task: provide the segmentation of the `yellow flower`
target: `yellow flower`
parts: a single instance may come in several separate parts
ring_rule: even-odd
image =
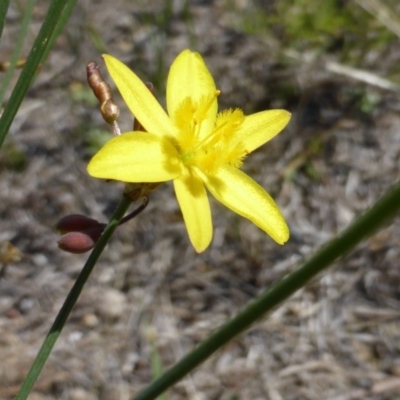
[[[125,182],[160,182],[173,180],[175,192],[180,206],[190,239],[197,252],[202,252],[208,247],[212,239],[212,219],[206,189],[228,208],[251,221],[268,234],[279,244],[284,244],[289,238],[288,227],[277,205],[264,189],[239,169],[245,157],[280,132],[288,123],[291,114],[284,110],[270,110],[246,116],[238,109],[229,109],[217,114],[217,97],[220,93],[216,88],[214,81],[201,56],[186,49],[173,62],[167,80],[167,114],[142,81],[125,65],[111,56],[105,54],[104,59],[109,72],[129,108],[147,132],[129,132],[113,138],[93,157],[88,166],[88,172],[93,177],[117,180]]]

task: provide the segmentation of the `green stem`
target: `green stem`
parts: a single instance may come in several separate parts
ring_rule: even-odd
[[[41,371],[55,344],[85,284],[101,254],[119,223],[132,202],[124,196],[113,215],[99,240],[96,244],[86,263],[69,293],[38,353],[16,397],[16,400],[25,400],[29,394]]]
[[[400,184],[397,184],[363,215],[359,217],[344,231],[326,244],[298,269],[283,278],[263,293],[236,316],[221,327],[207,339],[202,342],[191,352],[136,396],[133,400],[153,400],[171,386],[192,371],[217,350],[241,333],[251,325],[289,297],[327,267],[340,257],[347,253],[363,240],[380,228],[400,211]]]
[[[48,45],[41,59],[41,63],[44,63],[55,42],[68,21],[76,4],[77,0],[68,0],[65,6],[62,11],[61,17],[59,19],[49,40]]]
[[[28,57],[25,65],[21,72],[20,76],[11,95],[8,103],[0,119],[0,147],[1,147],[19,107],[34,77],[43,55],[47,49],[48,44],[65,6],[70,0],[52,0],[50,4],[48,12],[30,53]]]
[[[5,24],[7,11],[9,6],[9,0],[1,0],[0,3],[0,38],[1,38],[3,30]]]

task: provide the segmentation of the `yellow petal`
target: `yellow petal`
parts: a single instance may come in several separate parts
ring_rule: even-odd
[[[179,177],[174,180],[174,185],[175,191],[183,216],[189,237],[196,251],[200,253],[208,247],[212,239],[212,220],[209,202],[204,185],[200,179],[186,171],[185,175]]]
[[[108,71],[120,92],[123,98],[130,110],[147,131],[162,136],[175,136],[175,128],[166,113],[153,95],[137,75],[133,72],[125,65],[117,59],[109,55],[103,55]]]
[[[249,153],[264,144],[278,134],[289,122],[291,114],[284,110],[269,110],[246,116],[245,120],[239,127],[236,133],[236,137],[244,144],[245,150]]]
[[[167,107],[169,116],[174,120],[175,114],[179,107],[186,98],[191,98],[193,103],[204,105],[204,101],[208,101],[209,105],[206,107],[207,111],[204,116],[203,122],[200,127],[201,131],[210,132],[213,127],[218,107],[216,93],[216,87],[213,78],[200,54],[189,50],[183,50],[177,57],[172,64],[168,75],[166,97],[167,95]]]
[[[174,146],[168,140],[146,132],[129,132],[116,137],[107,142],[91,160],[88,165],[87,170],[90,175],[97,178],[110,179],[126,182],[161,182],[173,179],[182,172],[182,166],[179,155]]]
[[[278,207],[274,201],[264,189],[243,172],[237,169],[228,166],[220,168],[215,176],[204,176],[204,182],[209,191],[222,203],[236,213],[248,219],[272,237],[278,244],[283,244],[289,239],[289,229]]]

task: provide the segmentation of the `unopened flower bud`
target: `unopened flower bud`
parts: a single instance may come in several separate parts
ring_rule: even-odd
[[[83,215],[77,214],[72,214],[62,218],[56,225],[55,229],[61,233],[76,232],[82,232],[90,229],[102,227],[103,229],[105,225],[100,223],[96,220]]]
[[[69,232],[62,236],[58,241],[58,247],[62,250],[75,254],[79,254],[84,253],[90,250],[95,246],[95,242],[90,236],[85,233],[81,232]]]

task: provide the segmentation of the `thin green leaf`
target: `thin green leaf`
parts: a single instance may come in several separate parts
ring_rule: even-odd
[[[60,18],[58,21],[49,41],[48,46],[45,51],[41,59],[42,64],[46,59],[54,44],[56,40],[62,31],[68,21],[73,10],[76,4],[77,0],[68,0],[63,10]]]
[[[43,56],[47,50],[49,41],[57,25],[65,5],[74,0],[54,0],[50,2],[50,6],[45,19],[28,57],[25,65],[18,80],[7,105],[0,119],[0,147],[2,146],[13,120],[24,97],[32,82],[36,71],[40,63]]]
[[[9,0],[1,0],[0,3],[0,39],[2,35],[2,34],[6,19],[7,12],[9,5]]]

